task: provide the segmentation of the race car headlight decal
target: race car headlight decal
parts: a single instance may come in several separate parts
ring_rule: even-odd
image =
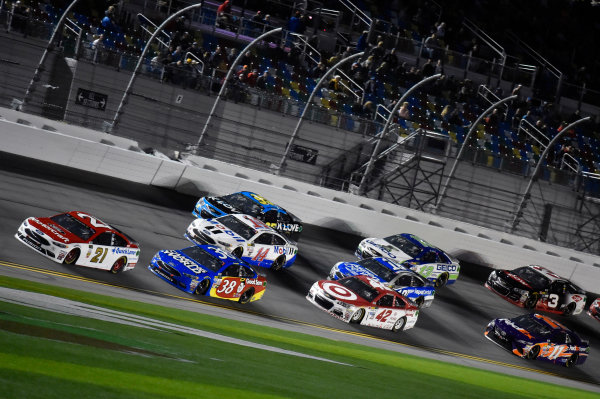
[[[217,242],[227,248],[230,248],[231,246],[231,244],[226,242],[220,241]]]
[[[338,304],[342,307],[347,308],[347,309],[352,307],[353,306],[349,304],[344,302],[339,301]]]
[[[528,295],[528,291],[526,290],[517,288],[513,288],[513,291],[523,296],[524,295]]]
[[[54,245],[60,248],[65,248],[68,247],[64,244],[59,242],[53,241],[52,240],[53,245]]]

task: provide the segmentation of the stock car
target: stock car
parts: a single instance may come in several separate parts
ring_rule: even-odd
[[[140,251],[139,244],[119,230],[86,213],[78,211],[72,211],[42,218],[29,217],[22,223],[15,234],[15,238],[47,257],[58,263],[82,266],[110,271],[115,274],[124,271],[133,269],[138,262]]]
[[[583,311],[586,300],[585,292],[568,280],[561,277],[544,267],[536,265],[529,265],[510,270],[496,270],[492,271],[484,285],[493,292],[508,301],[520,307],[567,315],[576,315]]]
[[[296,258],[298,249],[296,244],[253,216],[241,214],[232,214],[212,219],[195,219],[188,227],[184,237],[197,244],[209,244],[218,246],[249,263],[255,266],[270,268],[276,271],[289,267],[293,264]]]
[[[197,217],[205,219],[218,217],[230,214],[247,214],[255,217],[261,220],[271,227],[295,241],[297,241],[303,228],[301,221],[295,216],[280,206],[274,204],[263,197],[255,193],[247,191],[242,191],[235,193],[218,197],[203,197],[198,200],[192,213]]]
[[[484,334],[491,341],[520,357],[528,359],[540,359],[569,367],[586,362],[589,352],[589,343],[581,338],[574,332],[549,317],[538,314],[524,314],[511,319],[500,318],[492,320],[486,328]]]
[[[441,287],[447,284],[453,284],[457,279],[460,272],[460,266],[457,260],[452,258],[442,250],[431,245],[417,236],[411,234],[403,233],[383,238],[366,238],[360,242],[355,254],[360,259],[364,259],[372,257],[385,257],[399,262],[434,283],[435,287]]]
[[[351,276],[336,281],[330,280],[320,280],[314,283],[306,296],[307,300],[331,315],[345,322],[391,330],[397,332],[412,328],[417,320],[420,309],[411,301],[395,291],[388,288],[378,281],[367,276]]]
[[[202,295],[237,301],[243,304],[260,299],[266,290],[266,278],[260,274],[251,266],[218,247],[211,245],[199,245],[176,250],[162,250],[156,253],[152,259],[148,269],[158,277],[183,291],[198,295]]]
[[[429,307],[434,299],[435,289],[429,281],[414,271],[403,266],[399,263],[388,258],[378,257],[368,258],[354,262],[339,262],[334,265],[329,274],[328,278],[331,280],[338,280],[345,277],[360,275],[364,275],[376,279],[388,287],[413,301],[419,307]]]
[[[600,321],[600,298],[597,298],[590,306],[587,312],[590,316],[599,321]]]

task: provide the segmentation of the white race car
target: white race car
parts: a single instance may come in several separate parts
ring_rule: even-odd
[[[253,265],[278,270],[289,267],[294,263],[298,249],[296,244],[264,223],[253,216],[241,214],[231,214],[212,219],[195,219],[186,230],[185,237],[198,245],[207,244],[216,245],[230,252],[235,256],[244,260]]]
[[[439,288],[445,285],[454,283],[458,277],[460,270],[459,262],[451,257],[446,253],[414,235],[404,233],[382,238],[366,238],[360,242],[355,254],[360,259],[364,259],[372,257],[386,257],[399,262],[431,281]]]
[[[113,273],[133,269],[138,261],[140,252],[139,245],[127,235],[92,216],[83,212],[74,211],[43,218],[29,217],[19,227],[15,237],[22,242],[43,255],[59,263],[70,264],[108,270]]]

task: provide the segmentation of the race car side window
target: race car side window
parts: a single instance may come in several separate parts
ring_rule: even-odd
[[[116,234],[113,234],[113,240],[111,245],[119,247],[126,247],[127,245],[127,243],[123,238]]]
[[[437,262],[438,258],[436,253],[432,251],[427,251],[422,257],[422,261],[428,263],[432,263]]]
[[[271,245],[273,240],[273,235],[268,233],[263,233],[255,239],[255,244]]]
[[[113,240],[112,238],[113,234],[109,232],[104,232],[97,236],[92,242],[94,244],[99,245],[108,246],[112,245]]]
[[[264,213],[264,221],[267,223],[277,223],[277,212],[278,214],[277,210],[271,210]]]
[[[394,297],[391,295],[384,295],[384,296],[380,298],[377,302],[377,305],[380,306],[385,307],[389,307],[393,306],[394,302]]]
[[[405,308],[405,303],[400,298],[396,297],[394,299],[394,305],[392,306],[399,308]]]
[[[239,269],[240,265],[238,264],[232,264],[223,271],[222,275],[225,277],[238,277],[239,275]]]
[[[249,268],[245,266],[241,265],[240,264],[239,276],[241,277],[245,277],[247,278],[252,277],[254,276],[254,272]]]
[[[273,245],[285,245],[286,243],[286,241],[280,237],[275,235],[273,235],[273,242],[272,240]]]
[[[395,287],[402,287],[411,286],[412,284],[412,279],[410,275],[404,275],[399,277],[395,285],[397,286]]]

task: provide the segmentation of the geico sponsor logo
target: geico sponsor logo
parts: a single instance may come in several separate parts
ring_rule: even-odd
[[[440,271],[447,271],[452,272],[457,270],[457,266],[455,265],[448,265],[438,264],[437,266],[437,270]]]
[[[114,248],[110,251],[114,254],[133,255],[134,255],[137,253],[137,249],[128,249],[118,248]]]
[[[206,273],[206,270],[198,266],[197,264],[186,257],[174,251],[169,250],[164,252],[182,264],[187,267],[193,272],[196,274]]]

